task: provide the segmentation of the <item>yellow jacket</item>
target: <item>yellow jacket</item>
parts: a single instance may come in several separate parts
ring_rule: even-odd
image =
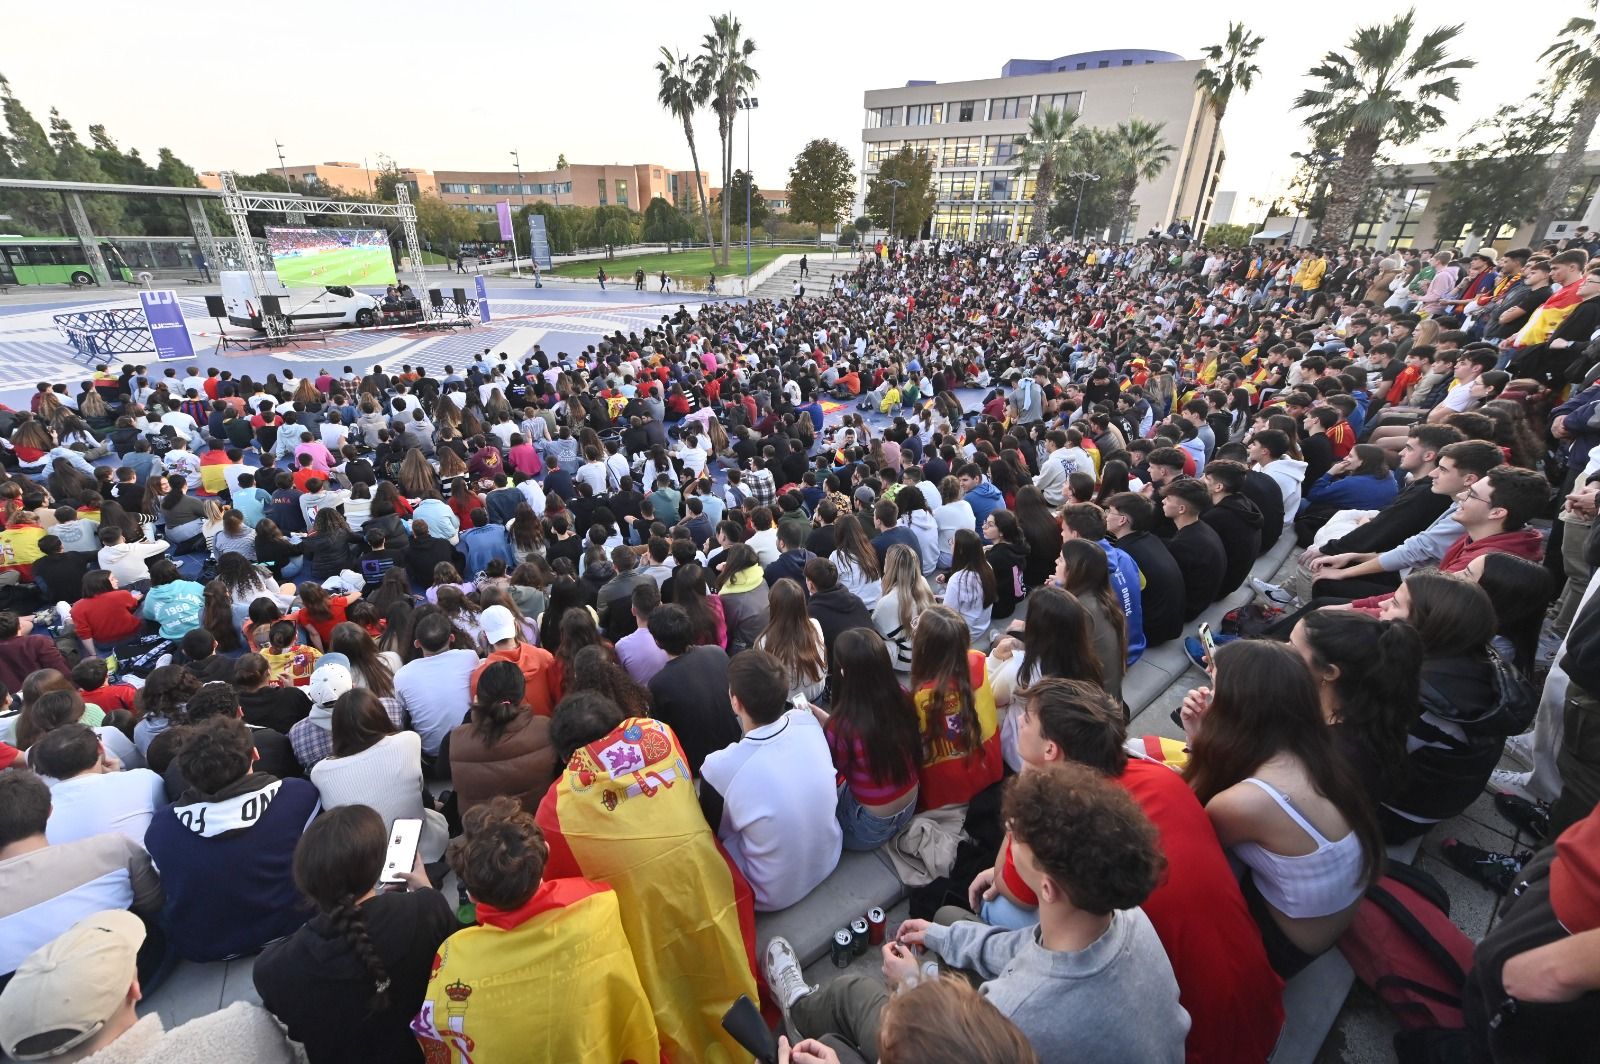
[[[1305,291],[1314,291],[1320,288],[1327,266],[1326,259],[1319,256],[1302,262],[1297,267],[1293,275],[1292,283]]]

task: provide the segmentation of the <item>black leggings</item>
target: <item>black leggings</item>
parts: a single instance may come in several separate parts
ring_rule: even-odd
[[[1297,974],[1315,960],[1317,955],[1306,953],[1291,941],[1278,924],[1269,906],[1254,883],[1254,872],[1248,872],[1241,885],[1250,912],[1261,933],[1263,943],[1269,962],[1275,971],[1286,981]]]

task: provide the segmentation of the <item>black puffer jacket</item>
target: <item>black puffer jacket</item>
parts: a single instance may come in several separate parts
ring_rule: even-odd
[[[1484,734],[1471,729],[1472,723],[1489,716],[1500,696],[1495,672],[1486,656],[1426,658],[1421,669],[1421,707],[1410,727],[1407,742],[1409,777],[1397,797],[1385,804],[1383,819],[1385,838],[1392,843],[1422,834],[1435,823],[1460,814],[1481,794],[1501,755],[1505,736]]]

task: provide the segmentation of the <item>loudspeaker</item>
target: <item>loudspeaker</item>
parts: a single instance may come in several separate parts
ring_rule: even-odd
[[[206,295],[205,299],[207,315],[218,319],[229,316],[222,297],[217,295]]]
[[[466,290],[462,288],[453,288],[453,298],[458,308],[465,308],[467,301]]]
[[[444,302],[441,290],[436,288],[428,289],[429,298],[431,306],[436,309],[442,308]]]
[[[263,316],[282,316],[281,302],[279,296],[262,294],[260,297]]]

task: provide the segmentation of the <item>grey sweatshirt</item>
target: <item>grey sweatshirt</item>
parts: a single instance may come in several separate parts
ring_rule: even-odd
[[[1012,931],[972,921],[926,928],[926,945],[950,965],[976,971],[985,981],[979,990],[1022,1030],[1042,1061],[1071,1061],[1075,1064],[1182,1064],[1190,1021],[1182,1006],[1170,963],[1150,921],[1140,908],[1116,912],[1102,938],[1079,952],[1049,951],[1040,944],[1038,926]]]

